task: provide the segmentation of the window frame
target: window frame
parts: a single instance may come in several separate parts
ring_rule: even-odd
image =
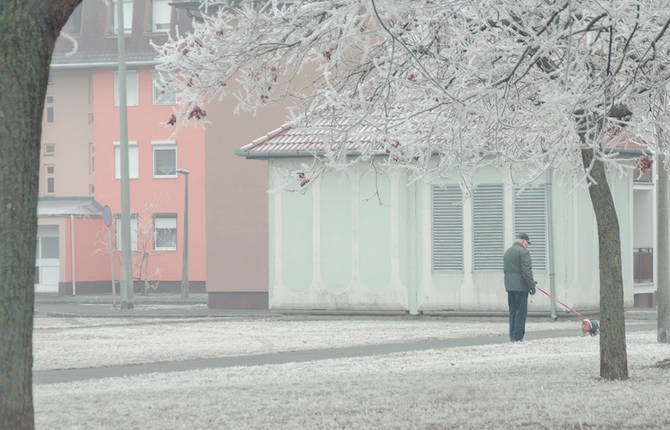
[[[178,215],[175,213],[156,213],[152,215],[153,225],[153,246],[154,250],[159,251],[176,251],[178,246]],[[170,246],[158,246],[158,237],[157,226],[156,219],[174,219],[174,247]]]
[[[134,0],[119,0],[124,2],[124,6],[129,5],[130,13],[124,8],[124,35],[132,34],[133,32],[134,4]],[[116,4],[118,0],[111,0],[109,4],[111,9],[109,13],[108,29],[107,33],[113,35],[118,36],[118,25],[117,8]],[[130,20],[128,29],[126,26],[128,20]]]
[[[174,141],[152,141],[152,147],[153,161],[152,172],[153,178],[161,179],[168,178],[176,178],[177,176],[178,157],[177,148],[177,143]],[[170,175],[160,175],[156,173],[156,150],[166,150],[169,149],[174,149],[174,167],[175,173]]]
[[[131,213],[130,216],[131,242],[131,251],[135,252],[138,251],[139,241],[139,218],[138,213]],[[122,214],[118,213],[113,215],[114,225],[114,249],[117,251],[121,251],[121,224],[121,215]]]
[[[172,18],[172,9],[169,4],[171,0],[151,0],[151,26],[150,31],[153,33],[166,33],[170,31],[171,24]],[[157,24],[156,15],[157,11],[156,4],[165,4],[168,9],[168,15],[169,15],[167,23],[163,22],[159,24],[161,25],[167,24],[166,28],[157,29]]]
[[[55,194],[55,164],[45,164],[44,168],[45,178],[45,189],[44,187],[45,194],[51,195]]]

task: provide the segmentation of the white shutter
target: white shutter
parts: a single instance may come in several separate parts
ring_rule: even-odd
[[[473,194],[473,238],[474,260],[474,270],[481,271],[503,271],[504,239],[504,189],[502,184],[483,184],[476,187]]]
[[[139,85],[138,80],[138,74],[137,70],[126,70],[126,102],[127,106],[138,106],[138,89]],[[120,103],[118,87],[118,73],[116,70],[114,73],[114,105],[118,107]]]
[[[546,233],[546,198],[545,185],[535,187],[517,188],[514,189],[514,229],[515,237],[519,232],[524,232],[529,235],[531,243],[528,247],[531,255],[533,268],[535,270],[546,270],[547,266],[547,257],[546,250],[547,246]]]
[[[138,147],[136,141],[128,141],[128,147],[129,163],[128,167],[129,171],[129,179],[134,179],[138,178],[139,167],[138,154]],[[113,142],[114,147],[115,165],[115,179],[120,179],[120,142]]]
[[[450,185],[445,187],[433,185],[432,191],[432,271],[463,270],[463,210],[462,193],[460,187],[456,185]]]
[[[138,214],[130,214],[131,246],[131,251],[138,251]],[[121,214],[116,214],[114,220],[114,224],[116,244],[116,249],[120,251],[122,247],[121,222]]]

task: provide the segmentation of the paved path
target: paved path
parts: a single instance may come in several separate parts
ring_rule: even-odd
[[[225,357],[116,366],[92,368],[40,371],[33,372],[34,384],[45,384],[137,375],[160,372],[172,372],[241,366],[255,366],[296,362],[303,362],[342,358],[363,357],[405,352],[507,343],[507,336],[482,336],[477,337],[370,345],[323,349],[318,349]],[[553,330],[533,331],[526,333],[526,340],[530,341],[538,339],[575,336],[575,329],[568,330]],[[655,322],[627,324],[627,332],[651,330],[656,328]]]

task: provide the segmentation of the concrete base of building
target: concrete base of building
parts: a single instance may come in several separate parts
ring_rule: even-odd
[[[258,309],[267,310],[269,306],[268,292],[247,292],[241,291],[239,292],[208,292],[208,308],[227,309]]]
[[[652,293],[648,293],[636,294],[634,296],[634,307],[647,307],[652,308],[657,306],[658,302],[657,291]]]
[[[112,294],[110,279],[105,281],[88,281],[76,283],[76,295],[91,295]],[[181,280],[175,281],[160,281],[155,288],[150,288],[149,293],[179,293],[181,290]],[[189,281],[189,292],[194,293],[206,293],[206,281]],[[73,287],[71,282],[61,282],[59,285],[59,295],[65,296],[69,296],[73,295]],[[144,288],[144,281],[134,281],[134,291],[137,293],[142,292]],[[116,292],[119,293],[120,289],[120,283],[116,280]]]

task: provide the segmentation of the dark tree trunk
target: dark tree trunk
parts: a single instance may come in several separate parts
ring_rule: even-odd
[[[601,377],[612,380],[620,380],[628,378],[623,299],[623,284],[622,275],[620,233],[618,220],[613,200],[602,161],[593,159],[593,149],[582,149],[582,156],[583,164],[585,168],[591,167],[590,175],[593,180],[589,185],[589,192],[597,223],[599,248],[600,300],[600,373]]]
[[[36,226],[41,128],[44,99],[48,78],[48,69],[55,41],[62,27],[74,8],[82,0],[3,0],[0,7],[0,176],[0,428],[17,430],[34,429],[32,394],[32,343]]]

